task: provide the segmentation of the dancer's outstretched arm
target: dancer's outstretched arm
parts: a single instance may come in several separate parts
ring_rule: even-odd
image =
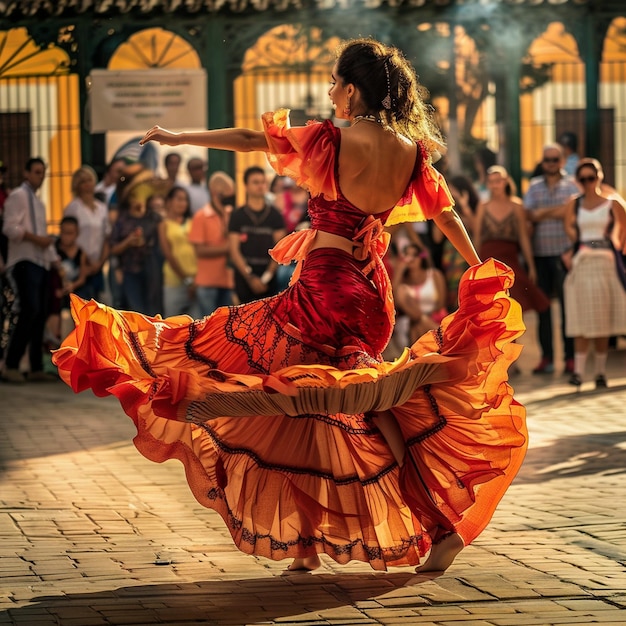
[[[442,211],[438,216],[432,219],[470,266],[480,263],[480,259],[462,221],[455,211]]]
[[[241,128],[229,128],[203,131],[183,132],[173,132],[155,125],[139,142],[141,146],[149,141],[154,141],[164,145],[175,146],[185,144],[214,149],[219,149],[239,152],[268,151],[269,149],[265,135],[262,131],[258,131]]]

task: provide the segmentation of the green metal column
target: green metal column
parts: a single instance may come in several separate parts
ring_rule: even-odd
[[[202,61],[207,73],[208,128],[212,129],[229,127],[233,125],[233,86],[228,74],[229,58],[225,41],[225,19],[220,16],[213,16],[208,22]],[[222,170],[233,176],[235,168],[234,153],[220,150],[208,150],[209,170],[213,172]]]
[[[521,64],[522,55],[519,49],[507,47],[506,58],[506,66],[507,70],[504,79],[506,97],[506,122],[504,126],[505,147],[509,173],[520,189],[521,178],[521,127],[520,94]]]
[[[449,130],[447,138],[448,156],[448,164],[450,171],[455,172],[461,171],[461,148],[459,123],[458,122],[458,106],[456,70],[458,61],[455,43],[455,28],[456,22],[452,19],[449,23],[449,29],[448,50],[450,67],[449,72],[448,92],[449,112]]]
[[[585,119],[585,156],[600,158],[600,144],[601,130],[599,98],[599,85],[600,79],[599,72],[601,51],[598,46],[597,29],[597,24],[592,15],[588,15],[585,24],[585,35],[582,42],[583,46],[583,60],[585,64],[585,82],[586,96]]]
[[[81,163],[94,163],[92,135],[85,122],[86,110],[88,102],[88,93],[87,82],[92,65],[92,55],[93,47],[91,43],[92,38],[90,32],[90,25],[84,20],[77,20],[76,25],[77,32],[76,37],[78,41],[76,61],[76,68],[78,76],[79,86],[79,99]]]

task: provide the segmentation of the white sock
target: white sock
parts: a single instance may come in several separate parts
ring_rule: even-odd
[[[581,378],[584,377],[586,365],[587,353],[585,352],[576,352],[574,356],[574,372],[580,376]]]
[[[608,355],[607,351],[602,353],[596,352],[595,355],[595,374],[596,376],[605,374]]]

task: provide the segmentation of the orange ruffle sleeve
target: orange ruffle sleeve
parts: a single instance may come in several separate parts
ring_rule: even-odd
[[[385,222],[385,227],[405,222],[424,221],[435,217],[445,210],[452,210],[454,201],[442,174],[433,167],[430,156],[424,146],[418,142],[418,148],[421,152],[421,163],[419,173],[411,182],[404,195],[394,208]]]
[[[339,130],[328,120],[321,122],[312,121],[302,127],[290,127],[289,109],[280,109],[275,112],[263,113],[262,120],[269,149],[267,156],[272,167],[278,174],[288,176],[310,192],[313,197],[322,194],[329,200],[335,200],[337,196],[335,177],[336,150]]]

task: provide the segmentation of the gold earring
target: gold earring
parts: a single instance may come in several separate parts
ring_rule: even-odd
[[[346,104],[344,107],[343,112],[345,116],[349,116],[351,112],[350,101],[350,97],[348,94]]]

